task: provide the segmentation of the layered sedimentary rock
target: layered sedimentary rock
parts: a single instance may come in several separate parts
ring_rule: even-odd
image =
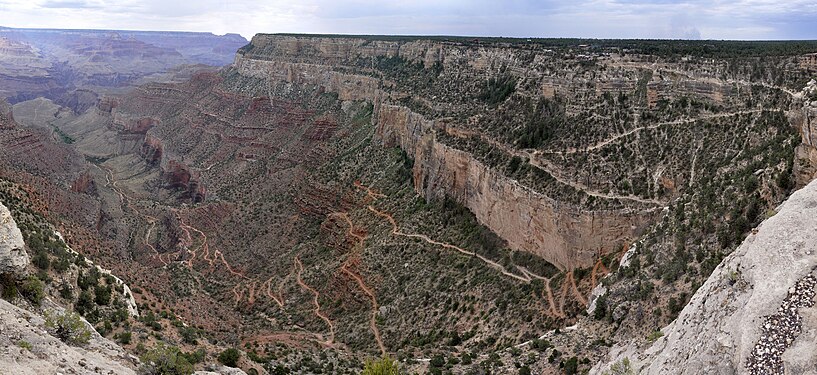
[[[15,29],[0,27],[0,95],[15,103],[43,96],[56,101],[72,109],[77,113],[82,113],[93,105],[97,98],[98,87],[120,87],[132,84],[144,77],[159,74],[185,74],[173,71],[176,67],[189,64],[201,64],[221,66],[229,63],[236,49],[246,44],[246,39],[236,34],[218,36],[207,33],[156,32],[93,30]]]
[[[600,373],[617,364],[620,369],[628,361],[633,371],[650,374],[751,373],[813,373],[817,364],[817,310],[814,306],[814,289],[817,272],[817,217],[817,182],[813,182],[792,195],[780,208],[778,213],[766,221],[721,263],[696,293],[674,322],[662,330],[664,335],[653,344],[641,349],[633,344],[612,349],[609,359],[595,366],[593,373]]]
[[[433,123],[401,106],[383,105],[380,110],[378,121],[378,134],[386,146],[399,146],[415,159],[414,170],[415,190],[429,199],[449,196],[461,202],[473,212],[479,220],[507,241],[512,248],[531,252],[544,258],[562,268],[571,268],[584,265],[595,256],[613,251],[622,239],[631,239],[637,229],[645,225],[647,216],[634,210],[584,211],[569,204],[563,204],[512,179],[484,164],[466,152],[436,141],[432,132]]]
[[[488,167],[467,152],[439,142],[435,136],[435,119],[426,117],[404,106],[391,103],[407,96],[397,84],[370,76],[345,72],[343,67],[368,59],[399,57],[428,68],[436,64],[455,66],[482,71],[496,64],[517,64],[507,50],[500,48],[478,49],[452,46],[432,41],[417,41],[405,42],[356,39],[257,35],[251,44],[239,51],[234,66],[241,75],[270,80],[272,85],[284,83],[315,86],[337,94],[341,100],[363,100],[374,103],[377,134],[385,146],[400,146],[414,160],[415,189],[428,199],[450,196],[468,207],[480,221],[506,240],[512,248],[536,254],[564,269],[590,266],[595,256],[608,253],[635,238],[653,213],[630,209],[593,211],[555,200]],[[628,86],[626,82],[610,82],[609,87]]]

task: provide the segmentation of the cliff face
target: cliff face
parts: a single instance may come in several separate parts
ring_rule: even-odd
[[[357,66],[362,61],[397,57],[426,68],[436,64],[472,75],[487,71],[500,64],[509,65],[509,69],[523,69],[520,61],[507,50],[500,48],[483,49],[447,46],[433,41],[398,42],[356,39],[257,35],[251,43],[237,54],[234,66],[241,75],[270,81],[270,85],[291,84],[315,86],[336,94],[343,101],[368,101],[373,104],[378,138],[387,147],[400,147],[414,159],[415,190],[428,199],[450,196],[470,209],[482,223],[505,239],[513,249],[534,253],[563,269],[591,266],[598,255],[608,253],[635,239],[654,215],[653,211],[627,208],[623,209],[588,210],[569,203],[560,202],[486,165],[468,152],[440,142],[434,134],[444,126],[439,120],[416,112],[408,107],[393,103],[409,97],[425,100],[416,92],[409,92],[397,83],[357,72],[351,74],[346,66]],[[600,90],[619,87],[614,84],[601,83]],[[563,82],[569,91],[578,82]]]
[[[17,276],[23,275],[28,264],[29,260],[28,256],[24,248],[24,243],[20,229],[18,228],[7,207],[0,203],[0,274],[11,274]]]
[[[382,105],[379,112],[377,133],[385,146],[402,148],[415,160],[414,173],[415,190],[428,199],[438,199],[447,196],[454,198],[470,209],[480,221],[508,242],[511,248],[531,252],[564,269],[585,266],[597,256],[611,252],[624,239],[631,239],[647,222],[648,215],[639,211],[614,210],[585,211],[569,204],[563,204],[489,167],[466,152],[436,141],[433,133],[434,121],[430,121],[404,107],[389,105]]]
[[[663,329],[664,336],[648,347],[642,348],[632,345],[612,349],[610,358],[594,368],[596,373],[609,369],[614,363],[621,365],[626,357],[634,370],[650,374],[748,373],[752,374],[773,373],[813,373],[817,364],[815,345],[817,341],[817,309],[814,305],[815,289],[817,281],[817,217],[814,213],[817,206],[817,182],[813,182],[792,195],[780,208],[778,213],[764,222],[731,254],[723,261],[695,294],[676,320]]]
[[[797,147],[794,168],[798,186],[802,186],[806,184],[817,177],[817,101],[810,101],[810,98],[817,97],[817,81],[811,80],[804,91],[806,97],[805,102],[801,110],[794,111],[793,118],[793,123],[798,126],[802,137],[802,143]]]

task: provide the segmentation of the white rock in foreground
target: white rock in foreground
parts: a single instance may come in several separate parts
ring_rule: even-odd
[[[123,349],[107,339],[93,334],[89,343],[83,347],[69,346],[46,332],[43,319],[38,316],[11,304],[4,300],[0,300],[0,362],[0,374],[29,375],[52,374],[111,374],[122,375],[135,374],[130,357]],[[30,345],[30,349],[24,347]]]
[[[751,234],[740,246],[721,263],[694,296],[675,321],[663,329],[664,336],[645,349],[632,344],[611,349],[609,357],[594,367],[590,373],[602,373],[609,370],[612,365],[628,358],[635,372],[649,374],[722,374],[749,373],[747,362],[760,338],[767,317],[776,313],[797,282],[816,271],[817,263],[817,180],[795,193],[782,205],[777,214],[761,224],[756,234]],[[798,314],[802,317],[802,331],[784,352],[782,358],[786,373],[817,374],[817,307],[799,308]]]
[[[24,248],[24,241],[20,230],[11,215],[10,211],[0,202],[0,274],[7,273],[18,275],[24,274],[26,267],[29,262],[29,258]]]

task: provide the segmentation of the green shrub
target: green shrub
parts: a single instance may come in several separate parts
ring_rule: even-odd
[[[578,358],[574,356],[574,357],[569,358],[567,361],[563,362],[563,369],[565,374],[568,375],[574,375],[578,373]]]
[[[189,375],[193,373],[193,366],[180,351],[179,348],[159,343],[158,345],[145,353],[141,358],[143,364],[138,373],[148,375]]]
[[[660,338],[664,335],[662,331],[660,329],[649,334],[646,339],[647,339],[647,341],[651,343],[654,342]]]
[[[498,77],[490,78],[479,97],[480,99],[485,101],[489,104],[494,105],[504,101],[515,91],[516,85],[516,79],[506,74],[505,74]]]
[[[196,329],[192,327],[179,327],[178,330],[179,333],[182,338],[183,342],[189,344],[194,345],[198,345],[197,337],[198,339],[198,333]]]
[[[28,276],[22,284],[20,288],[20,293],[27,299],[35,305],[39,306],[42,300],[45,296],[44,287],[44,283],[39,279],[33,276]]]
[[[95,287],[95,296],[94,300],[97,305],[109,305],[111,298],[111,290],[110,286],[99,286],[99,285]]]
[[[59,292],[61,297],[65,299],[69,300],[73,299],[73,294],[71,290],[71,286],[67,283],[63,283],[60,287]]]
[[[132,337],[132,333],[129,331],[125,331],[115,335],[115,339],[121,344],[125,345],[130,344]]]
[[[224,365],[230,367],[237,367],[237,362],[240,358],[240,354],[238,350],[234,348],[228,348],[218,355],[218,361]]]
[[[87,344],[91,336],[91,332],[78,314],[71,312],[55,313],[50,311],[46,311],[45,316],[45,325],[51,334],[66,343],[77,345]]]
[[[32,262],[34,265],[40,269],[44,270],[48,270],[50,265],[50,261],[48,255],[44,252],[39,252],[32,258]]]
[[[366,361],[362,375],[397,375],[400,373],[399,366],[391,357],[385,356],[377,360],[368,360]]]
[[[24,340],[21,340],[17,342],[17,344],[18,346],[29,351],[33,350],[32,349],[32,344]]]
[[[200,348],[195,351],[189,353],[185,353],[183,352],[179,354],[184,357],[189,363],[194,364],[198,363],[203,361],[206,354],[205,350],[202,348]]]
[[[629,358],[625,358],[617,362],[611,366],[610,371],[603,372],[604,375],[631,375],[635,373],[631,365]]]
[[[1,274],[0,276],[2,283],[2,298],[10,301],[14,299],[18,296],[17,281],[15,277],[11,273]]]
[[[93,310],[95,306],[94,302],[94,298],[88,290],[83,290],[80,294],[77,301],[75,305],[75,310],[79,313],[83,315],[87,314]]]

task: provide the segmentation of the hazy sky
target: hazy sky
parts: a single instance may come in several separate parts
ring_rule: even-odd
[[[407,0],[205,0],[186,1],[173,0],[0,0],[0,26],[27,27],[208,31],[216,33],[237,32],[248,38],[259,32],[390,34],[416,34],[539,37],[737,39],[817,39],[817,0],[739,0],[735,1],[661,0]]]

